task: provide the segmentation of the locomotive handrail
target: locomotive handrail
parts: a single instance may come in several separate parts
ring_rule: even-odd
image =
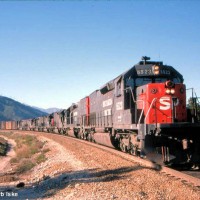
[[[146,136],[146,121],[147,117],[149,114],[152,107],[154,103],[157,99],[158,98],[154,98],[151,103],[146,115],[144,119],[144,131]],[[156,121],[156,123],[157,123],[157,122]]]
[[[139,125],[143,114],[144,112],[144,101],[142,100],[138,100],[135,102],[140,102],[141,101],[143,105],[142,106],[142,110],[139,118],[137,126],[138,125]]]
[[[125,89],[124,90],[130,89],[131,93],[134,103],[136,103],[136,101],[134,97],[133,92],[131,87],[128,87]]]
[[[69,121],[70,119],[70,124],[72,124],[71,121],[72,123],[72,118],[71,120],[73,111],[71,111],[70,114]]]

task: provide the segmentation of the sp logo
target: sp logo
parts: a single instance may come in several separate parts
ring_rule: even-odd
[[[170,97],[161,97],[159,101],[161,105],[160,106],[160,110],[166,110],[170,109],[171,101],[170,102]]]

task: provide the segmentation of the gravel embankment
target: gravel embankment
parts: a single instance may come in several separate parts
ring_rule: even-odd
[[[37,133],[41,140],[46,140],[46,146],[52,150],[47,152],[48,160],[34,168],[30,174],[23,177],[23,181],[25,182],[25,188],[19,189],[15,188],[16,183],[5,184],[0,186],[0,193],[3,192],[5,198],[6,192],[7,190],[10,195],[12,191],[18,196],[13,199],[64,199],[76,200],[78,199],[85,200],[114,199],[125,200],[134,199],[132,200],[143,199],[161,200],[168,199],[192,199],[200,199],[200,189],[185,184],[180,181],[148,168],[112,155],[112,154],[96,148],[76,141],[69,138],[60,137],[54,134]],[[48,139],[44,137],[48,135]]]

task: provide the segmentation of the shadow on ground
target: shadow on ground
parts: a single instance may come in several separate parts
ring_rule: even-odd
[[[128,174],[127,173],[146,168],[141,166],[137,166],[135,167],[123,167],[115,169],[109,170],[104,170],[100,171],[99,169],[90,169],[70,172],[66,172],[58,176],[53,177],[55,178],[46,177],[46,180],[44,180],[34,185],[33,185],[20,189],[13,187],[8,186],[0,187],[0,199],[21,199],[19,200],[26,199],[51,198],[54,195],[60,190],[69,186],[73,187],[77,184],[83,183],[102,182],[108,182],[127,178]]]

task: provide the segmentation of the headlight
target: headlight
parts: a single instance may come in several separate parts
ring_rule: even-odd
[[[172,89],[167,88],[165,92],[167,93],[165,94],[175,94],[175,89],[172,88]]]
[[[153,71],[154,75],[158,75],[160,73],[159,69],[160,71],[160,67],[156,65],[155,65],[151,68],[153,68]]]
[[[171,89],[171,94],[175,94],[175,89]]]
[[[171,93],[170,89],[166,89],[166,94],[170,94]]]
[[[159,66],[154,66],[154,70],[159,70]]]

